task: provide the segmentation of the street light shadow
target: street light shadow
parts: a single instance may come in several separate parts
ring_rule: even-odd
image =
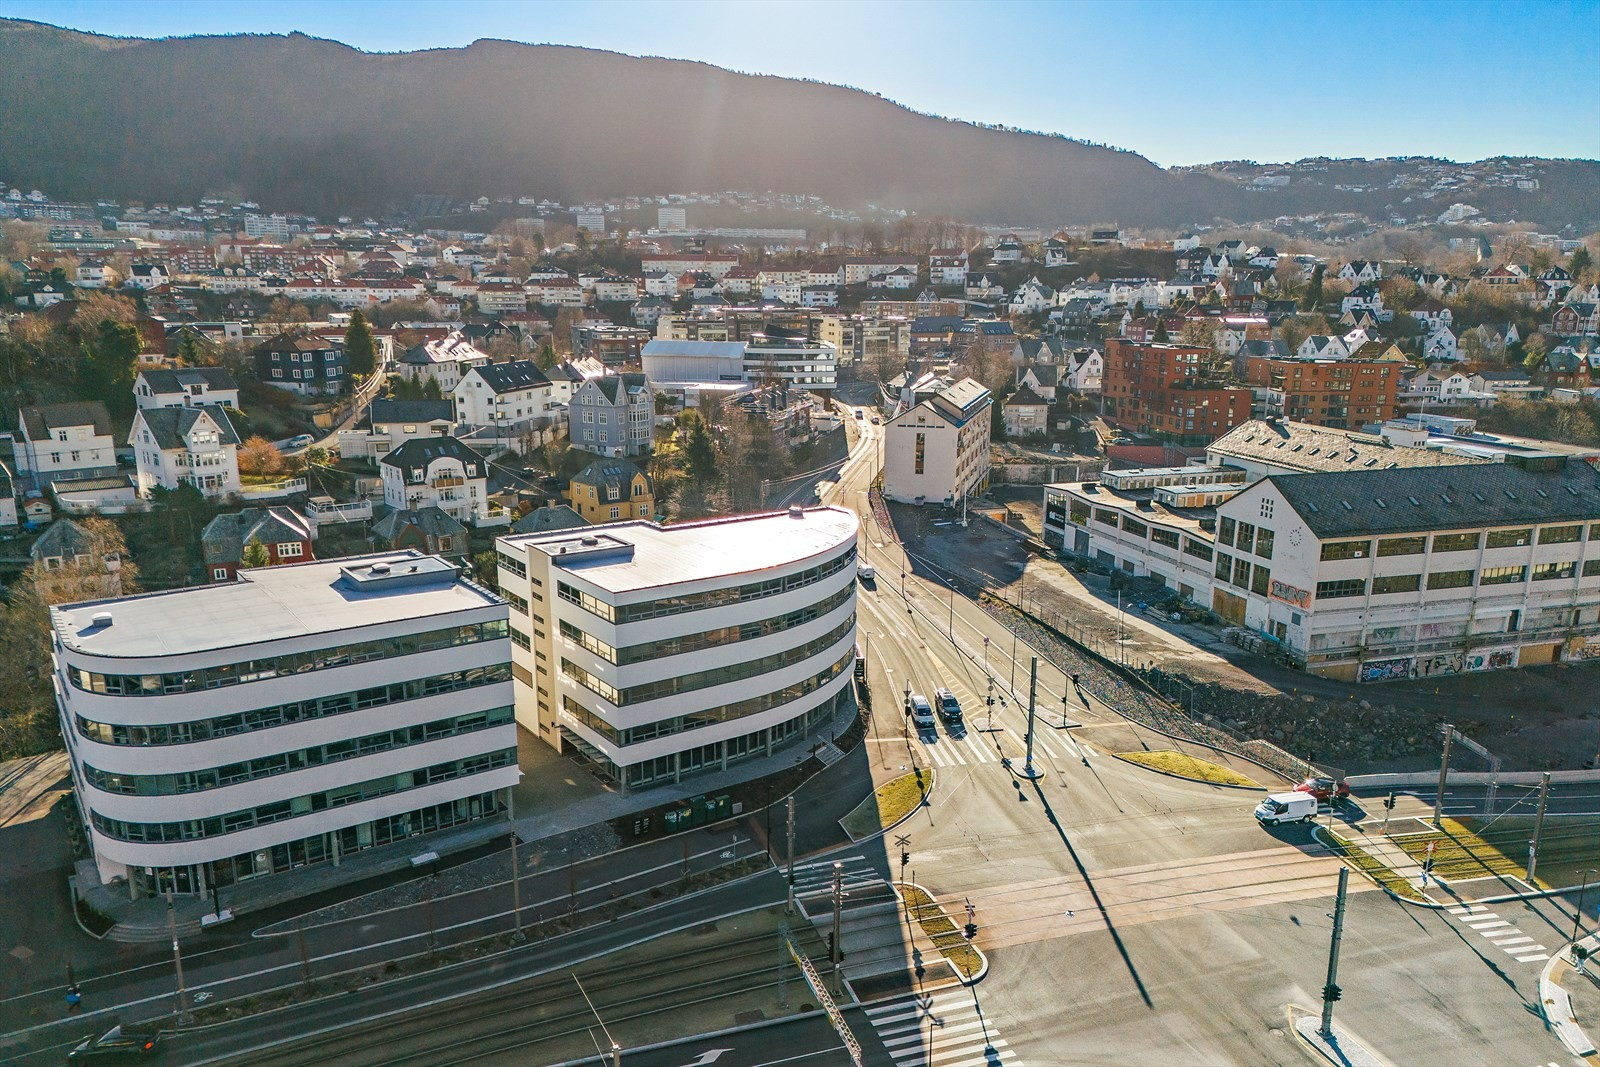
[[[1048,820],[1060,837],[1092,898],[1095,907],[1098,911],[1146,1007],[1154,1009],[1153,1002],[1124,942],[1087,869],[1054,812],[1038,780],[1032,782],[1034,791],[1046,814]]]

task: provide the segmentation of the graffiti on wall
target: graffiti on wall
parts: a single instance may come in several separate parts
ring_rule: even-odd
[[[1405,679],[1411,677],[1412,660],[1407,657],[1370,661],[1362,664],[1360,670],[1360,681],[1365,682],[1385,681]]]

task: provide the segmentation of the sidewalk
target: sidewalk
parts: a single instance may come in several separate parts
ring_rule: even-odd
[[[533,846],[562,836],[566,862],[574,862],[611,852],[627,843],[612,830],[609,822],[640,812],[651,811],[698,795],[714,796],[768,777],[795,771],[814,755],[831,751],[831,740],[849,728],[857,712],[853,699],[831,719],[794,744],[724,770],[686,778],[682,783],[625,793],[590,782],[584,789],[588,794],[553,811],[519,814],[515,826],[520,843]],[[348,896],[359,896],[415,876],[413,858],[432,852],[441,858],[433,865],[449,866],[505,846],[509,825],[503,818],[430,834],[345,856],[337,867],[326,862],[225,888],[219,892],[221,908],[234,919],[308,898],[334,895],[345,889]],[[80,879],[94,877],[92,865],[79,864],[78,892],[89,904],[116,923],[108,938],[115,941],[148,942],[168,939],[172,925],[164,896],[130,900],[126,888],[94,884],[85,889]],[[215,913],[212,896],[174,896],[173,913],[180,934],[186,936],[207,928],[202,919]],[[570,759],[547,750],[534,754],[522,765],[528,773],[561,774],[582,779],[588,772]],[[758,809],[748,803],[739,814],[748,815]]]

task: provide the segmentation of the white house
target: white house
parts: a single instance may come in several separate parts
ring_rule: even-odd
[[[1422,348],[1423,360],[1430,363],[1440,361],[1458,361],[1460,357],[1456,336],[1448,325],[1439,324],[1425,338]]]
[[[1377,261],[1353,260],[1342,265],[1336,276],[1340,280],[1355,285],[1374,284],[1382,280],[1382,274],[1381,263]]]
[[[491,363],[491,356],[471,344],[458,330],[442,338],[416,345],[404,352],[396,361],[396,369],[401,376],[413,381],[436,381],[445,396],[451,393],[467,370]]]
[[[905,409],[885,426],[883,473],[884,496],[903,503],[952,504],[987,487],[989,470],[990,410],[993,402],[989,391],[974,379],[964,378],[938,393]]]
[[[1091,348],[1079,348],[1071,352],[1059,384],[1064,385],[1080,393],[1093,394],[1101,392],[1104,367],[1104,358],[1100,352]]]
[[[146,290],[157,288],[171,281],[171,274],[159,264],[145,263],[136,263],[131,266],[129,275],[123,283],[124,288]]]
[[[930,283],[937,286],[965,286],[969,264],[969,255],[964,249],[937,249],[930,252],[929,259]]]
[[[15,454],[18,475],[32,475],[42,487],[57,479],[77,479],[116,473],[115,445],[109,415],[104,405],[97,401],[21,408],[19,412]]]
[[[454,408],[451,399],[409,401],[376,399],[370,404],[367,427],[339,431],[338,446],[341,457],[382,457],[411,439],[439,437],[448,434],[453,426]]]
[[[552,393],[552,382],[531,360],[488,364],[468,369],[451,393],[456,423],[470,427],[517,432],[549,416]]]
[[[81,289],[104,289],[113,284],[116,273],[100,261],[89,259],[79,262],[74,275],[74,284]]]
[[[1312,335],[1305,339],[1296,352],[1297,357],[1303,359],[1345,359],[1349,357],[1350,351],[1341,337],[1326,335]]]
[[[137,493],[146,499],[156,487],[172,490],[186,483],[210,498],[240,491],[240,480],[237,457],[239,438],[224,408],[215,406],[167,407],[137,410],[127,442],[135,451]]]
[[[409,440],[382,458],[379,463],[386,505],[398,511],[437,507],[461,523],[476,526],[507,525],[511,520],[509,514],[489,498],[487,462],[482,455],[452,436]]]
[[[239,406],[239,388],[231,374],[222,367],[191,367],[172,370],[144,370],[137,376],[134,389],[136,405],[141,409],[205,406],[215,405],[237,410]]]
[[[1014,315],[1025,315],[1039,313],[1054,305],[1056,294],[1055,290],[1041,282],[1035,275],[1019,286],[1009,301],[1009,312]]]

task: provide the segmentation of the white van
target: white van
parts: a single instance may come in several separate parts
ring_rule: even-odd
[[[1318,811],[1317,800],[1309,794],[1301,792],[1287,792],[1268,795],[1256,808],[1253,815],[1264,826],[1307,821],[1315,817]]]

